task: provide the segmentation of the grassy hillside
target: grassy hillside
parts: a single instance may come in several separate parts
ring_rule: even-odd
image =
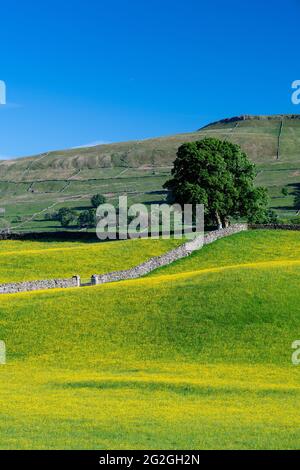
[[[165,196],[162,186],[169,175],[178,147],[184,142],[197,140],[207,136],[213,136],[240,144],[258,168],[257,183],[268,187],[272,198],[272,206],[284,217],[294,216],[293,195],[299,189],[300,173],[300,116],[295,116],[245,117],[222,121],[215,123],[196,132],[134,142],[121,143],[64,151],[52,152],[22,159],[0,162],[0,207],[6,208],[6,219],[16,230],[56,230],[58,226],[56,222],[43,221],[45,212],[68,206],[80,209],[89,205],[90,196],[98,192],[106,194],[110,201],[115,201],[120,194],[127,193],[131,202],[141,202],[162,201]],[[289,194],[286,198],[281,196],[282,187],[287,187]],[[0,218],[3,227],[6,222]]]
[[[88,288],[39,292],[0,296],[0,338],[7,342],[8,364],[1,367],[0,400],[0,448],[94,448],[98,449],[159,448],[299,448],[299,369],[291,364],[291,344],[298,336],[300,316],[300,280],[299,232],[245,232],[217,242],[186,259],[152,277]]]
[[[233,266],[234,268],[240,265],[256,264],[258,265],[266,263],[281,263],[298,262],[300,259],[300,233],[281,230],[260,230],[239,233],[205,246],[200,250],[195,252],[188,258],[175,262],[168,266],[159,269],[148,275],[151,276],[158,276],[168,274],[186,273],[194,271],[214,269]]]
[[[90,242],[50,242],[0,241],[0,283],[7,282],[17,282],[33,280],[56,278],[65,278],[80,275],[82,280],[90,280],[92,274],[98,274],[130,268],[147,260],[151,257],[159,255],[176,247],[182,242],[178,240],[156,240],[139,239],[133,240],[120,241],[112,243]]]

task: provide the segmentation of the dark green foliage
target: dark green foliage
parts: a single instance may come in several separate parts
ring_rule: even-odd
[[[75,211],[66,207],[64,207],[60,209],[59,210],[56,214],[55,219],[59,221],[63,227],[68,227],[68,226],[76,223],[77,221],[77,216]]]
[[[84,227],[88,228],[95,227],[96,225],[96,209],[90,209],[82,212],[80,214],[78,218],[78,223],[79,227],[84,228]]]
[[[283,222],[279,220],[278,216],[274,210],[270,209],[268,210],[257,211],[252,217],[251,214],[248,218],[248,221],[255,224],[277,224]]]
[[[288,196],[288,189],[285,187],[283,187],[281,192],[283,196],[286,196],[284,197]]]
[[[95,208],[97,208],[99,205],[107,203],[106,202],[106,197],[101,194],[96,194],[92,196],[91,201],[91,205]]]
[[[206,138],[200,141],[183,144],[178,150],[172,173],[173,178],[165,183],[165,187],[170,190],[174,201],[180,204],[188,203],[197,204],[204,204],[206,219],[215,221],[219,227],[228,225],[230,218],[246,217],[250,221],[266,218],[268,198],[266,188],[253,186],[256,174],[255,165],[250,162],[247,156],[237,144],[212,138]]]
[[[280,223],[280,221],[278,215],[274,210],[270,209],[267,211],[267,215],[269,222],[270,223],[274,223],[272,224]]]
[[[300,209],[300,192],[298,188],[297,189],[296,194],[294,200],[294,207],[298,212]]]

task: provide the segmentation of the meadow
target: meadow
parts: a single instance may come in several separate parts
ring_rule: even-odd
[[[0,296],[0,338],[6,342],[8,358],[7,364],[0,367],[0,448],[141,449],[207,449],[212,448],[299,449],[300,399],[299,368],[291,364],[292,342],[300,336],[300,261],[299,250],[300,232],[254,231],[238,234],[205,247],[194,255],[154,274],[140,279],[87,288],[35,292]]]
[[[151,257],[159,255],[174,248],[180,244],[181,240],[163,239],[155,241],[144,239],[109,242],[49,241],[42,242],[36,241],[15,241],[5,240],[0,242],[0,283],[25,281],[58,278],[68,278],[79,274],[83,280],[90,280],[92,274],[100,274],[112,271],[130,268],[145,261]]]
[[[150,274],[150,276],[158,276],[162,274],[173,274],[209,269],[216,269],[224,267],[231,267],[236,268],[240,265],[265,263],[272,264],[281,263],[286,264],[300,261],[300,232],[280,230],[251,230],[246,232],[242,232],[236,235],[221,239],[216,243],[204,246],[201,250],[195,252],[188,258],[177,261],[168,266],[159,269]]]

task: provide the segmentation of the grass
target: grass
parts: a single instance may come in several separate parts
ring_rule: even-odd
[[[55,278],[67,278],[77,274],[86,279],[90,279],[92,274],[100,274],[112,271],[130,268],[149,259],[150,257],[157,256],[179,245],[182,241],[173,239],[167,240],[156,240],[139,239],[105,243],[97,242],[49,242],[27,241],[0,241],[0,283],[11,282],[19,282],[27,280],[35,280]]]
[[[147,449],[206,449],[210,448],[299,449],[299,369],[291,364],[292,342],[299,337],[300,307],[300,277],[299,232],[248,232],[219,241],[188,259],[158,273],[141,279],[82,289],[59,290],[0,296],[0,336],[7,344],[8,364],[0,367],[0,448]]]
[[[276,230],[272,231],[268,230],[256,230],[236,234],[227,238],[220,239],[212,244],[204,246],[201,250],[195,252],[187,259],[180,260],[167,266],[153,272],[149,276],[158,276],[162,274],[173,274],[200,270],[210,268],[251,263],[270,261],[291,261],[300,259],[300,232],[292,231]]]

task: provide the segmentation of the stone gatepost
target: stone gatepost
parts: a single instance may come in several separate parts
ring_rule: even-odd
[[[92,275],[91,280],[91,284],[93,285],[97,285],[99,280],[98,275],[94,275],[96,274]]]
[[[81,283],[80,276],[78,275],[73,276],[72,278],[74,281],[76,285],[76,287],[80,287]]]

